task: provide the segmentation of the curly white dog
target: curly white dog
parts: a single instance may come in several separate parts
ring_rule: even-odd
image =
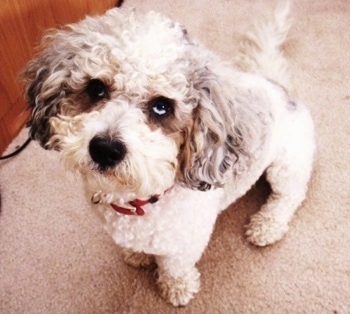
[[[252,216],[246,232],[249,242],[259,246],[265,246],[281,239],[288,229],[288,224],[297,208],[304,200],[312,167],[314,148],[313,122],[307,110],[302,104],[292,101],[288,92],[288,66],[278,47],[285,41],[290,26],[288,5],[277,9],[272,20],[255,29],[242,40],[239,58],[234,67],[224,63],[201,45],[189,39],[186,30],[178,24],[163,16],[153,12],[143,15],[114,8],[102,16],[92,17],[49,34],[44,39],[42,52],[29,63],[24,72],[27,100],[33,110],[31,122],[31,137],[39,141],[44,148],[60,150],[65,167],[82,175],[92,207],[99,210],[106,228],[116,243],[125,248],[125,259],[130,265],[141,267],[157,262],[157,282],[161,295],[175,306],[186,305],[200,288],[199,273],[195,266],[207,245],[217,217],[222,210],[245,193],[264,172],[273,192],[260,211]]]

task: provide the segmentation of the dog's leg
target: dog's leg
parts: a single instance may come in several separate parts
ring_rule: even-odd
[[[123,250],[124,260],[128,265],[129,265],[135,268],[138,268],[147,269],[155,267],[155,259],[153,255],[151,255],[141,252],[135,252],[131,250],[125,249]]]
[[[262,207],[260,211],[252,216],[246,232],[246,236],[251,243],[260,246],[265,246],[273,243],[281,239],[288,229],[288,225],[294,213],[301,204],[305,198],[309,179],[311,175],[312,165],[315,146],[314,142],[313,129],[311,120],[307,121],[309,115],[305,115],[303,120],[305,127],[295,131],[297,135],[288,142],[289,146],[284,148],[284,154],[269,167],[266,172],[266,177],[272,188],[272,192],[266,204]]]
[[[157,283],[161,296],[175,306],[182,306],[187,304],[194,296],[194,294],[198,292],[200,288],[200,274],[195,266],[195,262],[187,259],[181,255],[182,256],[164,257],[156,257],[158,266],[157,275]]]
[[[297,208],[304,198],[304,191],[306,188],[300,186],[295,188],[283,189],[280,188],[278,182],[274,176],[268,174],[267,178],[272,188],[272,193],[268,199],[267,203],[263,206],[259,212],[255,214],[250,218],[250,222],[247,227],[246,234],[248,240],[253,244],[259,246],[265,246],[273,243],[281,239],[288,230],[288,224]],[[273,170],[269,169],[270,174]]]
[[[267,179],[271,186],[272,192],[266,204],[262,207],[260,211],[252,216],[249,224],[247,227],[246,236],[251,243],[258,246],[265,246],[273,243],[281,239],[288,230],[288,224],[292,218],[293,214],[304,199],[307,188],[307,180],[303,174],[299,174],[299,179],[296,173],[293,174],[288,172],[288,169],[283,168],[283,166],[271,166],[267,171]]]

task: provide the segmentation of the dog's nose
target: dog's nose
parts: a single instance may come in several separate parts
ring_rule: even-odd
[[[121,161],[122,161],[125,156],[126,152],[126,147],[121,141],[117,140],[112,140],[109,138],[98,136],[94,136],[96,137],[92,138],[89,144],[89,152],[92,159],[95,162],[103,169],[117,165]]]

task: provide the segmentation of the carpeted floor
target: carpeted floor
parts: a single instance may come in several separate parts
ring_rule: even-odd
[[[138,271],[127,266],[122,261],[119,250],[105,233],[84,199],[79,181],[64,174],[57,153],[41,150],[36,143],[31,143],[25,151],[13,159],[0,163],[0,185],[2,196],[2,212],[0,218],[0,313],[278,313],[350,313],[350,58],[350,2],[343,0],[296,0],[292,11],[295,19],[287,49],[298,95],[310,108],[316,124],[318,148],[316,164],[307,199],[302,208],[298,211],[284,240],[273,246],[261,249],[249,245],[242,235],[250,214],[258,210],[268,192],[266,184],[262,180],[244,197],[219,217],[211,242],[198,266],[202,274],[202,289],[195,299],[186,308],[174,309],[159,297],[155,288],[153,274],[147,271]],[[137,7],[139,11],[156,10],[165,13],[185,24],[190,35],[199,39],[227,60],[233,59],[236,51],[235,40],[251,23],[270,15],[274,4],[273,0],[222,0],[214,1],[126,0],[123,7]],[[25,129],[11,146],[9,151],[26,139]]]

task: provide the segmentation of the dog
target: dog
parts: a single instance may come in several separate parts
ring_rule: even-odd
[[[247,33],[240,42],[239,52],[232,65],[226,63],[201,44],[191,39],[183,26],[158,13],[140,14],[132,10],[112,9],[100,16],[88,17],[79,22],[49,33],[44,37],[41,50],[28,64],[23,73],[26,99],[31,109],[30,136],[45,148],[59,151],[65,168],[81,176],[92,207],[101,216],[106,230],[117,244],[123,248],[126,262],[135,267],[147,267],[156,262],[158,288],[162,297],[175,306],[185,306],[200,289],[200,276],[196,265],[208,243],[218,215],[232,203],[247,192],[264,173],[271,187],[271,194],[259,212],[252,216],[246,230],[247,241],[258,246],[265,246],[280,240],[287,231],[290,220],[305,198],[312,169],[315,147],[313,121],[306,107],[291,97],[288,65],[281,48],[287,37],[290,26],[289,3],[276,9],[272,19]]]

